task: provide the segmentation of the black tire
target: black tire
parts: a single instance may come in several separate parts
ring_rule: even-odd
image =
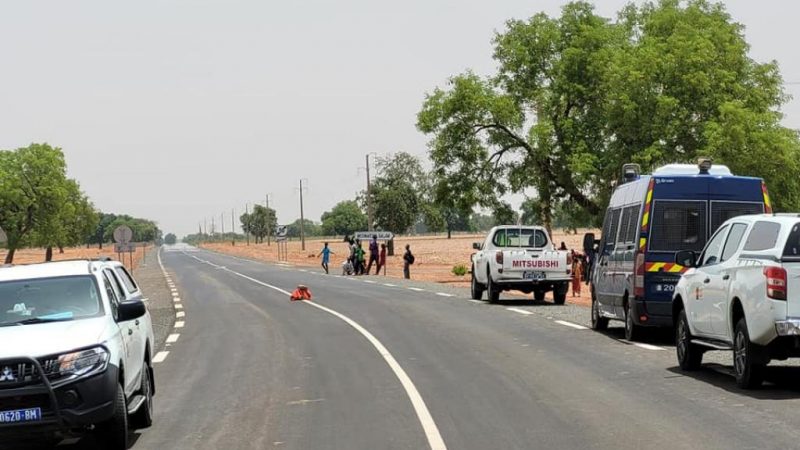
[[[675,329],[676,336],[675,340],[676,346],[676,352],[679,365],[683,371],[693,371],[697,370],[701,367],[703,355],[702,348],[696,344],[691,343],[692,337],[685,310],[681,309],[677,321]]]
[[[130,418],[130,425],[132,429],[143,429],[151,427],[153,422],[153,414],[154,408],[152,374],[152,369],[146,361],[143,368],[142,382],[140,390],[140,394],[145,397],[145,401],[140,407]]]
[[[500,295],[500,290],[495,287],[490,272],[487,272],[487,295],[489,303],[495,303],[499,301]]]
[[[603,331],[607,329],[609,321],[608,319],[600,316],[599,306],[597,302],[595,294],[593,292],[591,303],[591,326],[593,330],[599,331]]]
[[[628,301],[627,300],[625,310],[625,336],[626,340],[634,342],[642,339],[643,335],[642,327],[635,324],[633,319],[632,302]]]
[[[475,268],[473,267],[472,275],[471,280],[471,298],[475,300],[481,300],[483,296],[484,290],[485,292],[485,287],[478,282],[475,275]]]
[[[733,351],[734,361],[734,369],[737,385],[743,389],[755,389],[761,386],[763,382],[766,364],[760,362],[758,357],[762,349],[750,341],[745,318],[743,317],[736,324],[734,336],[734,347]]]
[[[554,286],[553,293],[554,304],[559,305],[564,305],[566,301],[569,285],[566,283],[562,283],[564,284]]]
[[[543,302],[545,299],[546,292],[542,290],[538,290],[533,292],[535,302]]]
[[[118,383],[117,389],[114,400],[114,411],[112,417],[106,421],[98,425],[97,430],[99,439],[104,450],[127,450],[128,446],[128,424],[127,403],[126,398],[122,384]]]

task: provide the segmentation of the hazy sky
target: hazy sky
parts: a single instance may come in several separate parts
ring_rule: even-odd
[[[64,149],[71,176],[77,178],[98,207],[107,212],[127,213],[156,220],[165,231],[181,235],[196,231],[200,221],[224,214],[228,230],[232,207],[239,216],[246,203],[262,202],[270,192],[282,223],[299,218],[298,179],[307,178],[306,216],[315,220],[340,199],[350,198],[365,185],[363,162],[366,152],[386,153],[403,150],[424,156],[427,139],[415,129],[415,117],[426,92],[445,83],[447,78],[470,67],[482,75],[493,72],[490,38],[510,18],[526,18],[540,11],[557,14],[562,1],[475,0],[457,1],[411,0],[396,2],[357,0],[323,1],[215,0],[122,2],[7,0],[0,3],[0,148],[14,148],[44,141]],[[798,2],[788,0],[726,0],[734,19],[746,25],[753,58],[759,61],[778,60],[786,80],[800,82],[800,60],[796,55]],[[785,107],[787,125],[800,129],[800,99]],[[598,0],[597,11],[611,17],[626,0]],[[800,98],[800,85],[789,85],[787,90]]]

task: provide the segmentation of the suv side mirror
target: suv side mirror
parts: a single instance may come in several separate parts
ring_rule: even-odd
[[[675,260],[675,264],[677,264],[688,268],[692,268],[696,266],[697,262],[697,255],[694,251],[685,250],[676,252]]]
[[[146,314],[146,307],[143,301],[139,300],[129,300],[131,301],[120,302],[118,310],[118,322],[124,322],[134,320],[140,318]]]
[[[472,248],[475,250],[481,250],[481,243],[475,242],[472,244]]]

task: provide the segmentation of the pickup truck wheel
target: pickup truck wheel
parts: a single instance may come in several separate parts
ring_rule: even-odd
[[[569,287],[567,283],[563,283],[555,286],[553,292],[554,304],[559,305],[563,305],[565,304]]]
[[[545,300],[546,291],[540,291],[536,290],[538,291],[534,291],[534,300],[538,302],[541,302]]]
[[[631,341],[636,341],[641,340],[643,332],[642,331],[642,327],[637,326],[634,322],[633,317],[633,308],[631,302],[627,302],[625,309],[625,336],[626,340]]]
[[[593,292],[591,303],[591,325],[593,330],[600,331],[606,330],[608,326],[609,320],[601,316],[599,306],[596,297]]]
[[[482,285],[477,281],[473,267],[471,279],[471,298],[475,300],[481,300],[485,289],[483,285]]]
[[[113,400],[114,408],[112,417],[97,426],[99,440],[103,443],[101,448],[111,450],[127,450],[128,446],[128,424],[127,403],[126,398],[122,384],[118,382],[115,397]]]
[[[682,309],[679,314],[676,329],[676,350],[678,362],[682,370],[687,371],[693,371],[699,369],[701,365],[703,356],[702,349],[698,345],[691,343],[692,337],[685,310]]]
[[[491,275],[491,273],[487,273],[487,295],[489,303],[495,303],[499,301],[500,294],[500,290],[495,287]]]
[[[149,364],[145,361],[143,368],[143,372],[141,384],[140,392],[145,398],[144,402],[136,412],[130,417],[131,427],[135,429],[143,429],[151,427],[153,422],[153,394],[151,374],[152,370]]]
[[[741,318],[736,325],[734,336],[734,347],[733,351],[734,359],[734,372],[738,386],[744,389],[754,389],[760,387],[763,381],[765,368],[765,364],[757,363],[756,360],[760,349],[750,341],[745,318]]]

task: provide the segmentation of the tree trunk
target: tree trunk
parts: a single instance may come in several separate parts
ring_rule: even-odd
[[[46,249],[45,262],[48,262],[52,261],[53,254],[53,250],[52,246],[48,246]]]
[[[64,250],[63,246],[58,246],[59,250],[59,254],[64,254]]]
[[[449,226],[447,229],[447,239],[451,239],[452,235],[452,230]]]
[[[392,239],[393,240],[389,240],[387,246],[387,250],[388,256],[393,256],[395,255],[394,250],[394,240]]]
[[[5,264],[12,264],[14,259],[16,248],[12,247],[9,247],[5,259]]]

